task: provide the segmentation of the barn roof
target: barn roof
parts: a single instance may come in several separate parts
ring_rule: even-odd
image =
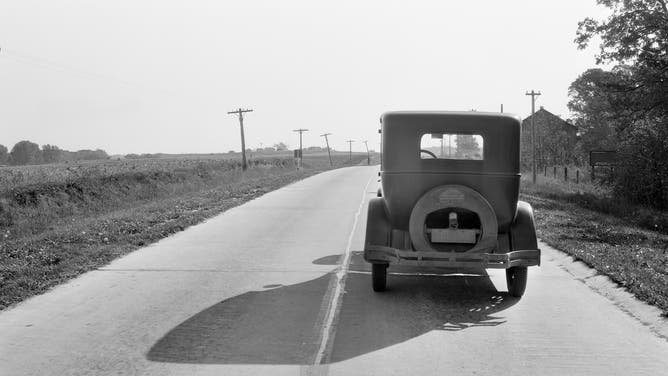
[[[577,127],[570,123],[564,120],[560,117],[546,110],[541,106],[539,110],[534,113],[534,115],[530,115],[522,121],[523,126],[527,121],[527,125],[530,125],[531,119],[533,117],[535,117],[536,121],[545,120],[550,124],[557,124],[562,127],[571,130],[575,132],[577,131]]]

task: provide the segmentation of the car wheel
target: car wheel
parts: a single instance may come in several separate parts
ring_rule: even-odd
[[[506,278],[508,290],[509,294],[514,297],[521,297],[524,293],[526,288],[527,280],[527,267],[512,267],[507,269],[506,270]]]
[[[372,264],[372,282],[373,290],[377,292],[381,292],[385,290],[386,286],[387,275],[387,271],[388,265],[386,264]]]

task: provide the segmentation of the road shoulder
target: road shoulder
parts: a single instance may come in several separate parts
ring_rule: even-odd
[[[556,249],[540,241],[539,246],[542,251],[542,257],[554,262],[562,269],[569,273],[577,280],[584,284],[598,294],[608,299],[616,306],[624,312],[638,320],[644,325],[648,327],[652,332],[660,337],[668,340],[668,319],[663,317],[661,309],[641,301],[623,287],[611,280],[608,276],[601,274],[581,261],[577,261],[576,259],[564,252]]]

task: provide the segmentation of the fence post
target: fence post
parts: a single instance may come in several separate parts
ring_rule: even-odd
[[[576,170],[576,184],[579,184],[579,177],[580,175],[579,170],[580,169]]]
[[[568,181],[568,168],[566,165],[564,168],[564,180],[567,181]]]

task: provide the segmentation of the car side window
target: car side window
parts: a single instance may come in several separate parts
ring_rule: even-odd
[[[421,136],[419,155],[421,159],[442,159],[465,160],[483,160],[484,157],[483,152],[484,140],[482,136],[478,134],[460,134],[438,133],[426,133]]]

